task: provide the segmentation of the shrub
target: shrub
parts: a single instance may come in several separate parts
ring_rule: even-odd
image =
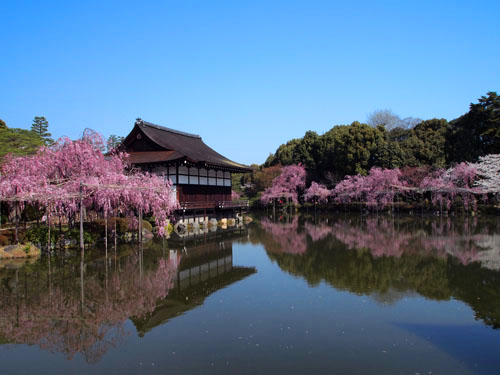
[[[142,220],[142,225],[143,229],[145,229],[151,232],[152,232],[153,229],[152,224],[145,220]]]
[[[48,226],[44,225],[34,226],[28,229],[26,235],[29,242],[36,244],[41,244],[44,246],[46,246],[48,242]],[[51,244],[55,244],[57,242],[59,235],[58,231],[51,230]]]
[[[67,232],[66,233],[66,238],[73,240],[79,245],[80,237],[80,233],[79,228],[74,228]],[[97,234],[93,233],[92,234],[86,231],[83,232],[84,242],[86,244],[91,244],[97,241]]]

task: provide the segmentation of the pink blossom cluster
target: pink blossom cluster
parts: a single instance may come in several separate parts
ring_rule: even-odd
[[[398,168],[394,169],[384,169],[373,167],[367,176],[358,175],[354,176],[348,176],[336,186],[333,192],[336,201],[344,203],[355,201],[365,202],[369,207],[380,208],[393,202],[395,194],[405,187],[406,183],[402,178],[401,172]]]
[[[105,216],[115,213],[129,214],[135,210],[153,214],[160,229],[160,236],[169,214],[177,206],[171,192],[169,181],[159,176],[130,169],[127,159],[127,154],[118,152],[105,156],[102,152],[104,143],[98,134],[87,132],[82,139],[74,141],[67,138],[61,138],[52,147],[42,147],[35,155],[20,157],[7,156],[1,168],[0,185],[0,199],[18,203],[22,206],[26,203],[34,204],[45,209],[48,215],[73,215],[79,211],[80,191],[82,192],[84,209],[103,212]]]
[[[461,163],[452,168],[431,171],[417,183],[410,182],[398,168],[390,169],[372,168],[367,176],[358,175],[354,176],[347,176],[344,180],[337,184],[333,192],[336,201],[341,203],[356,202],[363,202],[369,207],[378,209],[393,203],[395,195],[408,196],[430,192],[432,201],[435,205],[439,205],[447,209],[450,208],[456,196],[460,196],[465,207],[476,206],[478,195],[494,190],[495,183],[493,179],[500,180],[495,174],[487,171],[496,170],[500,171],[500,157],[496,159],[490,157],[482,159],[479,164]],[[499,162],[497,169],[490,165]],[[480,175],[479,170],[485,171]],[[500,189],[499,185],[496,190]]]
[[[454,199],[459,193],[462,198],[463,203],[466,208],[471,205],[475,206],[477,202],[475,198],[476,194],[482,193],[481,189],[473,187],[477,176],[477,168],[472,164],[463,162],[447,170],[441,169],[433,172],[423,179],[419,187],[431,192],[432,202],[450,209]]]
[[[304,194],[303,196],[305,201],[314,201],[321,202],[323,203],[328,201],[328,199],[332,194],[332,192],[323,185],[315,182],[312,182],[310,187],[306,189]]]
[[[270,187],[264,191],[261,197],[261,203],[267,204],[276,199],[283,199],[290,200],[295,203],[298,203],[299,192],[305,188],[306,180],[306,172],[304,167],[300,164],[297,165],[291,165],[283,167],[280,175],[273,179],[271,187]]]

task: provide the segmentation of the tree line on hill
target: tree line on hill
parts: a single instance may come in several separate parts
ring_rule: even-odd
[[[35,116],[31,125],[31,130],[8,127],[5,121],[0,118],[0,164],[8,153],[14,156],[24,156],[36,153],[41,146],[51,146],[56,142],[51,138],[51,134],[48,130],[49,122],[44,116]],[[123,137],[111,134],[107,141],[107,150],[109,152],[122,142]],[[106,151],[105,147],[101,151]]]
[[[367,124],[356,121],[349,125],[338,125],[321,135],[313,131],[307,131],[303,138],[293,139],[282,145],[268,158],[262,167],[267,168],[279,165],[283,166],[301,163],[307,169],[309,181],[321,181],[329,185],[333,185],[348,175],[366,175],[372,167],[391,169],[395,168],[428,166],[438,168],[445,168],[461,162],[476,162],[481,156],[500,153],[500,96],[495,92],[489,92],[475,103],[471,104],[468,112],[462,116],[449,122],[444,119],[431,119],[423,121],[410,118],[401,120],[387,111],[378,111],[371,115]]]
[[[16,156],[21,156],[33,154],[42,146],[47,145],[51,145],[53,142],[51,135],[48,131],[48,122],[45,117],[35,116],[30,130],[8,127],[6,123],[0,118],[0,162],[8,154],[12,154]]]

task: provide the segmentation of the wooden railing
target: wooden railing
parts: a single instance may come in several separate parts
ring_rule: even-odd
[[[239,200],[237,201],[210,201],[204,202],[206,201],[192,202],[180,202],[179,205],[181,210],[186,210],[207,209],[213,209],[217,208],[221,209],[234,208],[244,208],[249,207],[249,200]]]
[[[203,209],[212,209],[216,207],[217,207],[217,202],[209,202],[202,201],[198,202],[180,202],[180,207],[182,210]]]
[[[221,208],[238,208],[249,207],[249,201],[247,200],[239,200],[237,201],[219,201],[218,203],[218,207]]]

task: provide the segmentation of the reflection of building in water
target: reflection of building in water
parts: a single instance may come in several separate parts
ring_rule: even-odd
[[[199,226],[198,224],[194,227],[189,227],[183,231],[174,230],[169,239],[169,244],[179,245],[182,243],[183,247],[185,241],[194,241],[196,242],[226,238],[224,239],[240,237],[247,234],[247,227],[242,221],[236,221],[234,225],[225,227],[224,229],[216,225],[209,226]]]
[[[253,273],[256,269],[233,266],[231,241],[246,237],[246,232],[234,233],[230,235],[184,239],[179,242],[169,240],[170,252],[165,249],[166,241],[152,242],[147,250],[124,244],[108,257],[91,257],[85,263],[61,258],[43,258],[39,261],[16,269],[0,268],[0,344],[10,343],[36,345],[43,349],[62,353],[69,359],[80,353],[88,363],[98,362],[107,351],[123,342],[127,336],[124,324],[131,316],[134,323],[144,325],[139,331],[144,332],[172,317],[203,303],[206,296]],[[172,300],[167,296],[172,292]]]
[[[158,303],[154,311],[141,317],[131,319],[135,325],[139,335],[142,336],[157,326],[165,324],[171,319],[203,304],[206,298],[211,294],[230,285],[235,283],[256,272],[256,268],[236,266],[233,264],[232,241],[212,241],[206,243],[196,244],[181,250],[170,250],[170,257],[177,260],[179,252],[183,252],[182,259],[177,275],[174,281],[174,286],[167,298]]]

